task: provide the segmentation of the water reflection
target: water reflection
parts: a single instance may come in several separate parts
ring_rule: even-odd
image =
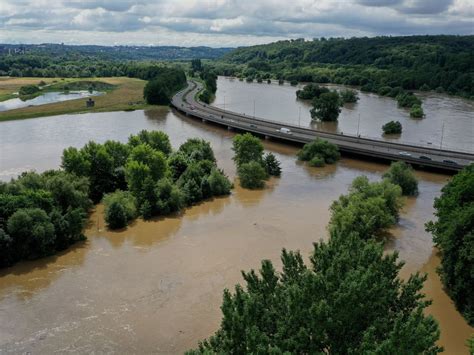
[[[270,178],[265,184],[265,188],[252,190],[243,188],[239,185],[238,179],[234,180],[234,185],[233,196],[238,203],[244,207],[256,206],[261,203],[265,196],[272,193],[278,184],[279,180],[276,178]]]
[[[23,302],[27,301],[41,290],[49,287],[51,283],[57,280],[65,269],[81,266],[84,262],[86,253],[89,249],[88,241],[77,243],[68,249],[53,256],[38,260],[22,262],[12,267],[0,270],[0,300],[4,298],[8,295],[10,297],[14,295]]]

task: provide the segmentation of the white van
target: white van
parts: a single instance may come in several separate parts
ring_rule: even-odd
[[[277,129],[277,133],[278,132],[290,135],[292,134],[291,130],[287,128],[283,127],[279,128],[281,129]]]

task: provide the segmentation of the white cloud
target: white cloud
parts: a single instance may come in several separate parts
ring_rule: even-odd
[[[429,34],[473,34],[474,0],[256,0],[57,0],[0,0],[0,42],[18,42],[28,43],[47,42],[110,44],[162,44],[232,46],[262,43],[284,38],[334,36],[340,37],[386,35]]]

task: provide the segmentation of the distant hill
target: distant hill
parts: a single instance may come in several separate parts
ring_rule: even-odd
[[[214,59],[219,58],[230,51],[233,48],[190,47],[166,46],[107,46],[85,45],[44,44],[28,44],[24,45],[4,44],[0,44],[0,56],[12,55],[53,56],[67,57],[73,60],[85,56],[96,59],[103,60],[182,60],[199,58],[202,59]]]
[[[289,80],[322,82],[329,81],[338,83],[364,86],[367,91],[387,90],[387,87],[402,87],[409,90],[416,89],[434,89],[468,97],[474,97],[474,36],[419,36],[359,38],[344,39],[340,38],[320,39],[309,41],[302,39],[281,41],[273,43],[235,49],[222,57],[222,63],[246,65],[247,69],[241,75],[253,77],[269,75]]]

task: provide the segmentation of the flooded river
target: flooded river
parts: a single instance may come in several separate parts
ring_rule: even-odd
[[[0,102],[0,112],[29,106],[34,106],[52,103],[78,99],[83,98],[99,95],[103,93],[96,91],[71,91],[67,93],[63,92],[48,92],[27,100],[23,100],[19,98],[15,98],[3,101]]]
[[[416,94],[422,98],[423,106],[426,117],[422,119],[416,119],[410,118],[408,109],[398,108],[396,100],[370,93],[365,93],[357,90],[360,100],[354,104],[347,104],[342,108],[338,123],[330,122],[317,123],[311,121],[310,110],[312,106],[310,101],[296,99],[296,90],[302,89],[304,85],[294,87],[287,84],[283,85],[262,83],[252,83],[242,82],[235,78],[219,77],[218,82],[218,90],[213,104],[222,108],[251,116],[255,116],[326,131],[355,135],[359,132],[360,136],[392,141],[474,152],[474,101],[444,95],[431,92],[421,92]],[[401,122],[403,129],[402,135],[382,136],[382,125],[392,120]],[[341,89],[345,86],[328,84],[324,86],[334,89]]]
[[[352,180],[363,173],[373,180],[380,179],[387,165],[344,158],[338,164],[321,168],[309,168],[294,159],[297,148],[272,142],[265,142],[266,149],[275,153],[282,164],[283,174],[281,178],[271,180],[263,191],[250,191],[236,187],[231,196],[207,201],[186,210],[180,215],[145,222],[139,219],[125,231],[111,232],[105,228],[100,205],[96,207],[86,231],[88,240],[58,255],[37,261],[21,263],[11,268],[0,271],[0,351],[19,353],[27,352],[47,354],[55,352],[181,353],[214,332],[219,325],[222,290],[242,281],[240,271],[258,267],[262,258],[272,259],[278,267],[281,248],[299,249],[304,256],[309,256],[314,241],[327,238],[326,228],[329,218],[328,207],[341,193],[345,193]],[[5,180],[27,169],[42,170],[59,167],[61,150],[70,145],[79,147],[91,140],[102,142],[108,139],[125,141],[129,135],[143,129],[163,130],[168,134],[175,148],[189,137],[201,137],[211,142],[219,164],[232,179],[235,175],[231,147],[232,132],[175,114],[167,110],[68,115],[0,123],[0,178]],[[419,270],[430,273],[424,291],[435,301],[429,311],[441,322],[441,342],[449,354],[468,353],[463,343],[473,331],[455,310],[453,304],[443,291],[434,269],[439,261],[434,252],[430,235],[424,231],[423,224],[433,216],[432,203],[449,176],[418,171],[420,196],[407,199],[399,225],[393,231],[387,250],[398,250],[402,259],[406,261],[402,276]]]

